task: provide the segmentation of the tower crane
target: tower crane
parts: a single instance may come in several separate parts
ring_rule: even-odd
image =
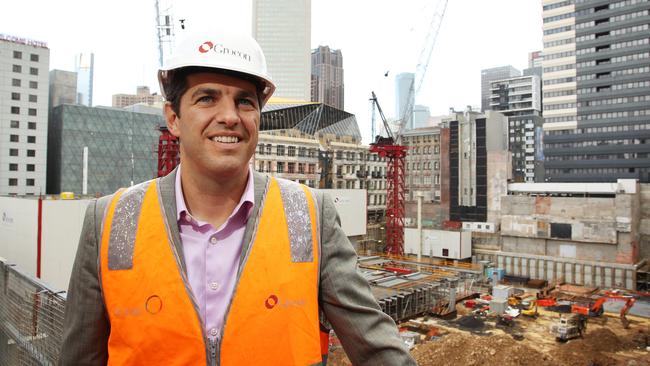
[[[401,119],[397,133],[393,134],[385,118],[374,92],[372,92],[373,114],[373,131],[374,129],[374,107],[378,110],[386,131],[387,137],[376,136],[374,142],[370,144],[370,152],[376,153],[381,157],[387,158],[387,169],[386,173],[387,185],[386,214],[386,252],[390,255],[404,255],[404,227],[405,205],[404,201],[406,192],[405,185],[405,160],[407,152],[407,147],[400,144],[402,133],[413,117],[414,100],[422,85],[433,49],[447,6],[448,0],[440,0],[437,4],[429,27],[424,46],[420,53],[416,70],[416,74],[410,86],[406,109]]]

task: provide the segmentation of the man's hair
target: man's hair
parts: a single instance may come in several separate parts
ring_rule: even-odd
[[[173,111],[180,117],[180,102],[182,97],[188,89],[187,80],[187,76],[197,73],[212,73],[226,75],[245,80],[251,82],[256,88],[257,97],[261,113],[261,108],[263,91],[265,87],[260,80],[250,75],[229,70],[192,66],[168,71],[168,82],[165,88],[166,99],[171,105]]]

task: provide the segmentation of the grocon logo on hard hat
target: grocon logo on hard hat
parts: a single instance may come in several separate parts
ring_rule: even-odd
[[[248,54],[239,50],[231,48],[228,48],[221,44],[210,41],[204,41],[198,48],[199,53],[207,53],[211,51],[221,54],[238,57],[242,59],[250,62],[252,57]]]

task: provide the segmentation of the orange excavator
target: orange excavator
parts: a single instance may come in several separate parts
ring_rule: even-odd
[[[601,316],[604,310],[603,306],[605,302],[609,300],[616,301],[624,301],[625,303],[620,312],[621,323],[625,329],[629,328],[629,322],[626,316],[630,309],[636,301],[634,297],[622,295],[616,292],[606,292],[605,295],[599,298],[590,306],[586,306],[575,304],[572,305],[571,309],[572,313],[576,313],[592,317]]]

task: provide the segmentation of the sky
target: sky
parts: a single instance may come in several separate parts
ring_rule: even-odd
[[[95,52],[95,71],[93,104],[110,106],[112,94],[125,93],[134,94],[138,85],[149,86],[153,93],[157,91],[158,46],[154,0],[33,0],[8,2],[0,13],[0,33],[47,42],[50,52],[50,69],[74,70],[75,55],[81,52]],[[345,89],[345,110],[356,115],[364,143],[370,143],[371,104],[368,100],[374,90],[387,117],[395,117],[395,76],[401,72],[414,72],[424,46],[428,27],[433,14],[435,0],[312,0],[312,46],[325,45],[342,51]],[[428,106],[433,116],[447,114],[450,107],[463,111],[468,105],[480,106],[480,73],[483,69],[511,64],[521,70],[527,67],[528,52],[542,50],[542,17],[541,0],[449,0],[420,91],[416,97],[416,103]],[[170,12],[174,18],[199,23],[212,22],[244,32],[251,33],[251,0],[226,1],[162,0],[171,4]]]

